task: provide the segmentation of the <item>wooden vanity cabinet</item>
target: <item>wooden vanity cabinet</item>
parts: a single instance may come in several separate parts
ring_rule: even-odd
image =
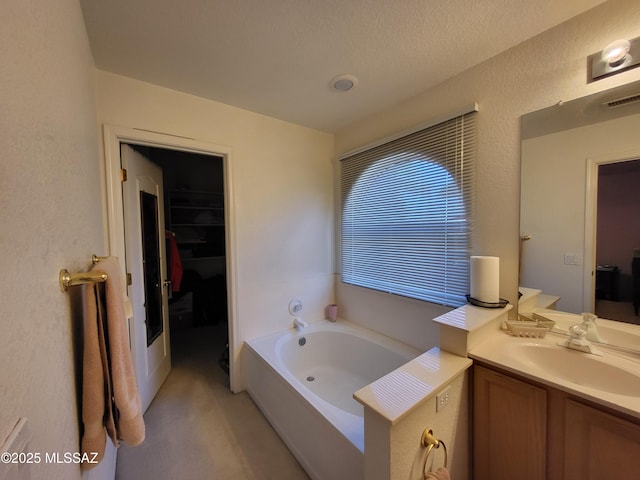
[[[529,479],[566,480],[615,478],[616,480],[640,478],[640,421],[604,409],[572,396],[562,391],[529,381],[506,372],[474,364],[473,433],[473,471],[475,480]]]
[[[640,479],[640,425],[631,422],[567,398],[565,402],[565,455],[564,480],[601,479]]]
[[[484,367],[474,366],[473,433],[473,467],[475,480],[544,480],[546,473],[546,446],[547,430],[546,423],[547,395],[544,389]]]

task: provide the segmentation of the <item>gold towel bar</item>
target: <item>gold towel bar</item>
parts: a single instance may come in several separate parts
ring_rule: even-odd
[[[105,282],[108,279],[107,274],[100,272],[91,272],[72,274],[66,269],[61,269],[59,275],[59,280],[61,291],[66,292],[69,287],[91,283]],[[107,257],[101,257],[94,255],[92,257],[92,262],[95,264]]]
[[[427,448],[424,458],[423,471],[425,479],[427,474],[426,470],[427,466],[427,462],[429,455],[434,447],[438,448],[442,447],[444,451],[444,467],[447,468],[447,451],[444,442],[435,438],[431,429],[425,429],[422,435],[421,439],[421,443],[422,447]]]

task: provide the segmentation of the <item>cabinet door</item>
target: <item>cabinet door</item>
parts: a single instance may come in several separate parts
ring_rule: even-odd
[[[546,390],[477,365],[474,369],[474,449],[474,480],[544,480],[546,471]]]
[[[564,476],[565,480],[603,479],[630,480],[637,480],[640,476],[640,426],[625,420],[574,401],[567,399],[565,405],[565,459]]]

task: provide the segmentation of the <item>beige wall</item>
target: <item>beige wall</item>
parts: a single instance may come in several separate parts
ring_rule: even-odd
[[[640,79],[640,68],[589,84],[586,83],[586,57],[618,38],[632,38],[640,35],[640,3],[633,0],[622,0],[608,2],[483,63],[407,102],[373,116],[337,133],[336,138],[336,156],[365,144],[433,118],[440,118],[472,102],[479,103],[477,139],[478,150],[475,235],[472,254],[499,256],[501,260],[500,279],[500,295],[513,303],[517,302],[517,282],[519,235],[520,167],[520,118],[523,114],[549,106],[561,100],[568,100]],[[416,309],[415,303],[386,295],[367,292],[352,293],[353,287],[344,287],[337,281],[337,299],[344,311],[353,312],[357,319],[395,336],[400,335],[429,344],[431,332],[428,320],[438,314],[440,309],[426,304]],[[380,313],[379,305],[394,302],[392,322],[387,321],[388,309]]]
[[[69,293],[61,293],[57,274],[62,267],[74,272],[86,270],[90,266],[91,253],[104,253],[98,141],[92,82],[93,65],[78,0],[3,0],[0,4],[0,44],[2,48],[0,74],[0,207],[0,264],[2,268],[0,295],[0,442],[5,438],[19,417],[27,417],[31,452],[77,452],[79,448],[79,420],[78,413],[80,313],[78,307],[79,286]],[[72,465],[45,464],[33,465],[32,478],[69,479],[80,478],[79,467]]]
[[[147,130],[186,137],[217,145],[222,145],[231,150],[230,163],[233,198],[228,206],[234,222],[237,273],[232,287],[237,298],[234,323],[236,327],[234,360],[238,360],[243,340],[292,327],[292,319],[287,308],[291,299],[298,298],[304,303],[302,318],[311,321],[323,319],[323,307],[333,299],[333,217],[332,170],[333,136],[244,110],[102,71],[96,71],[96,86],[99,123]]]

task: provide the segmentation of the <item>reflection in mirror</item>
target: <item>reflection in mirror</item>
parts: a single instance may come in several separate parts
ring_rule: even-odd
[[[640,355],[640,331],[637,326],[629,323],[623,323],[601,318],[595,320],[595,324],[585,325],[585,315],[581,315],[553,310],[539,309],[527,316],[549,328],[550,332],[566,337],[570,337],[569,330],[573,325],[580,324],[587,332],[587,340],[596,344],[625,353]]]
[[[595,312],[599,317],[640,324],[640,277],[640,245],[640,82],[636,82],[524,115],[522,121],[520,285],[540,290],[558,301],[547,305],[570,313]]]

